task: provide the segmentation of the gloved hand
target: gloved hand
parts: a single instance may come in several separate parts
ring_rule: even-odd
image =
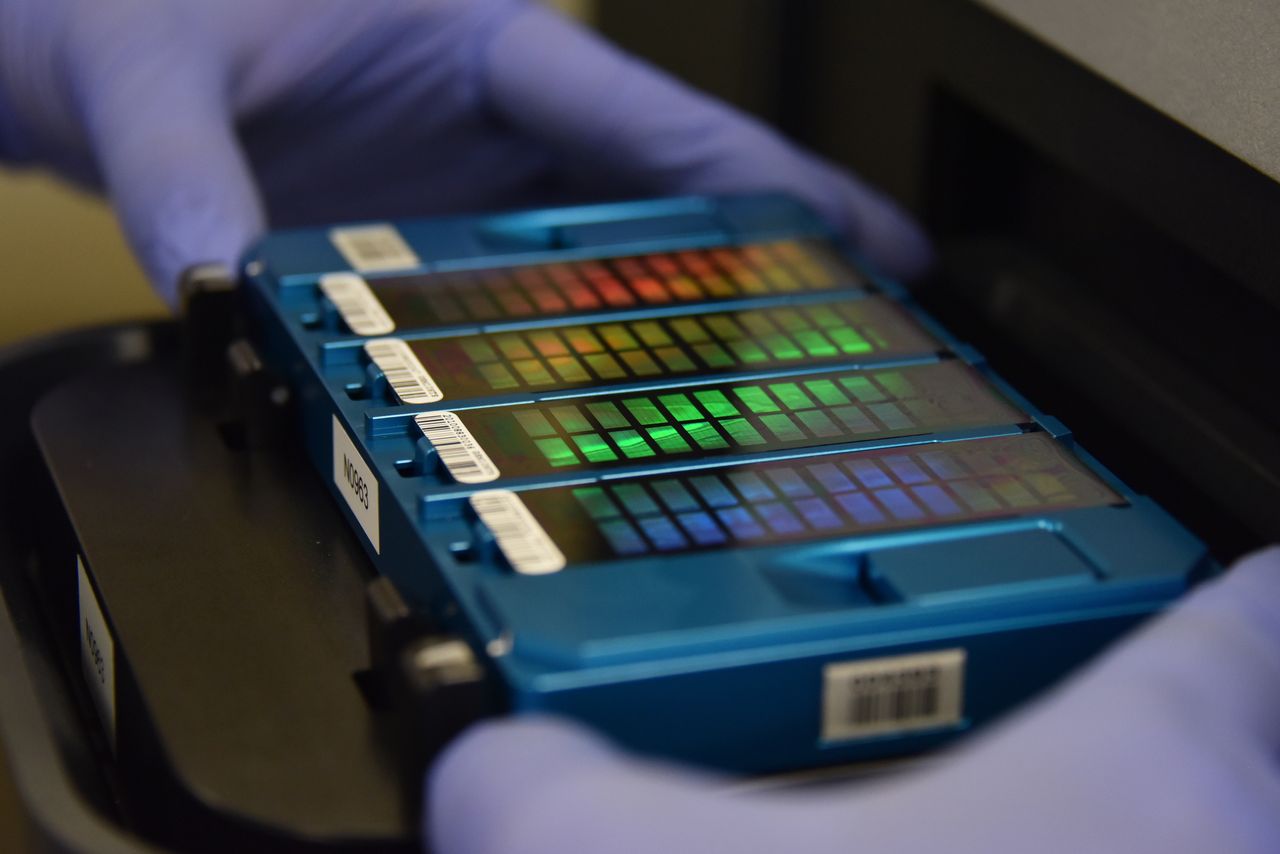
[[[269,219],[274,226],[473,210],[630,195],[782,189],[798,194],[851,236],[887,271],[907,277],[929,262],[929,244],[901,210],[839,169],[795,148],[759,123],[687,88],[538,5],[509,0],[0,0],[0,161],[43,163],[84,184],[109,191],[131,242],[155,285],[170,298],[180,272],[196,262],[233,262]]]
[[[925,768],[875,784],[787,793],[728,794],[723,781],[625,755],[588,731],[554,720],[517,720],[477,726],[448,749],[429,778],[428,829],[437,854],[561,854],[568,851],[685,854],[772,852],[934,854],[1129,852],[1275,852],[1280,850],[1280,547],[1247,557],[1222,579],[1209,583],[1047,697]]]

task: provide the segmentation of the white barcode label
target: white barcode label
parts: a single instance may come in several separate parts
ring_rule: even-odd
[[[370,359],[383,373],[395,397],[401,402],[407,404],[425,404],[437,402],[443,399],[443,394],[410,347],[403,340],[392,338],[370,340],[364,344],[364,350]]]
[[[564,568],[567,560],[515,492],[507,490],[486,490],[472,495],[468,500],[480,519],[491,531],[499,547],[513,569],[522,574],[535,575],[554,573]]]
[[[425,437],[433,446],[448,470],[457,482],[468,484],[485,483],[498,479],[500,471],[454,412],[442,411],[415,415],[415,421]]]
[[[821,738],[830,742],[955,725],[962,720],[963,706],[965,651],[957,648],[933,652],[830,664],[823,671],[823,710]]]
[[[116,744],[116,692],[114,668],[114,642],[81,557],[77,555],[78,597],[82,671],[114,752]]]
[[[389,334],[395,330],[395,324],[363,278],[353,273],[335,273],[322,276],[319,283],[320,289],[333,305],[348,327],[355,334],[365,336],[376,336]]]
[[[421,261],[393,225],[386,223],[336,228],[329,231],[330,241],[354,270],[361,272],[380,272],[415,268],[421,266]]]
[[[380,520],[378,483],[373,472],[365,462],[339,419],[333,415],[332,422],[333,478],[337,488],[368,539],[375,553],[380,554]]]

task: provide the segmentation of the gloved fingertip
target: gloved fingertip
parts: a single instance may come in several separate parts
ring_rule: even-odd
[[[470,728],[446,748],[428,772],[424,806],[425,838],[432,840],[432,850],[471,854],[489,850],[487,841],[502,835],[502,822],[514,820],[523,804],[548,781],[566,778],[602,763],[616,761],[618,754],[608,742],[587,728],[559,718],[524,716],[483,722]]]
[[[865,186],[857,185],[848,192],[847,201],[848,212],[846,229],[850,237],[879,269],[892,277],[907,281],[918,279],[929,272],[936,264],[935,246],[917,220],[890,198]]]
[[[177,306],[179,281],[185,271],[195,265],[213,263],[235,270],[244,251],[263,230],[263,217],[252,200],[224,196],[218,189],[193,183],[161,183],[157,180],[151,191],[112,190],[127,235],[156,291],[172,308]]]
[[[76,19],[66,38],[78,60],[72,67],[72,84],[80,116],[126,235],[157,291],[172,305],[176,302],[178,281],[183,270],[200,263],[235,265],[250,241],[262,231],[264,220],[259,194],[236,134],[225,93],[225,63],[192,29],[187,6],[163,5],[113,19],[114,8],[95,8]]]
[[[1195,609],[1240,609],[1260,615],[1274,630],[1278,642],[1280,642],[1280,545],[1272,545],[1239,558],[1220,576],[1202,586],[1183,606]]]
[[[918,221],[894,200],[833,165],[819,163],[817,167],[827,172],[825,184],[829,191],[813,201],[818,210],[856,246],[879,269],[891,277],[909,282],[929,272],[937,261],[932,242]]]

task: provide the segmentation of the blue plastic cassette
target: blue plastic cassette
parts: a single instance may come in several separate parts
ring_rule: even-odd
[[[355,225],[271,234],[249,255],[244,270],[257,346],[295,391],[305,445],[376,564],[412,605],[466,637],[513,710],[561,713],[590,722],[634,748],[731,769],[776,770],[922,749],[990,719],[1044,687],[1215,569],[1202,544],[1150,500],[1130,489],[1074,443],[1070,433],[994,375],[977,352],[957,341],[790,198],[769,195],[634,202],[491,216]]]

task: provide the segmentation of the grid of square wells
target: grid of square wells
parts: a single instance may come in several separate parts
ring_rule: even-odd
[[[1119,497],[1041,433],[1014,437],[976,440],[889,450],[838,454],[710,472],[648,477],[597,486],[569,487],[524,494],[528,505],[538,516],[540,505],[571,502],[617,557],[704,548],[810,539],[1112,503]],[[572,552],[572,533],[548,530],[554,540],[565,539]],[[565,513],[551,513],[552,518],[566,519]]]
[[[728,384],[713,388],[687,389],[464,413],[463,420],[513,418],[550,467],[558,468],[706,452],[745,452],[826,444],[863,438],[931,432],[957,425],[1012,423],[1021,415],[996,398],[961,366],[950,362],[900,368]],[[503,419],[487,432],[499,437],[508,432]]]
[[[854,361],[868,357],[932,353],[939,344],[887,299],[874,297],[830,303],[579,325],[418,341],[412,346],[429,370],[442,381],[459,366],[449,360],[450,351],[460,350],[468,364],[492,392],[547,389],[694,374],[785,367],[810,362]]]
[[[382,303],[400,327],[511,320],[585,312],[646,308],[685,303],[826,291],[860,282],[862,278],[827,249],[814,241],[785,240],[764,243],[597,259],[376,279],[370,282]]]

